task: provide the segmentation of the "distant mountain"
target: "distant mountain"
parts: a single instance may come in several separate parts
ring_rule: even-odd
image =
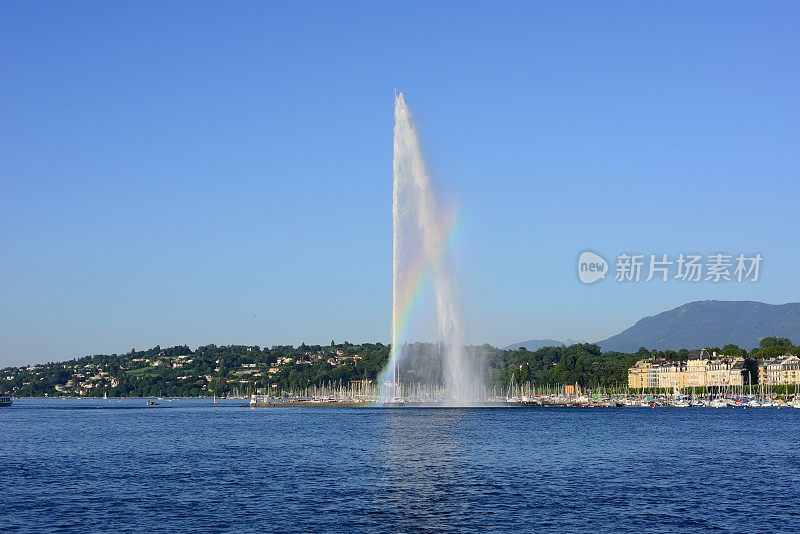
[[[504,350],[515,350],[522,347],[524,347],[531,352],[543,347],[561,346],[568,343],[552,339],[540,339],[538,340],[530,340],[517,343],[504,347]]]
[[[635,352],[641,347],[663,350],[689,349],[734,344],[748,350],[757,347],[761,339],[768,336],[787,337],[796,343],[800,342],[800,303],[773,305],[750,301],[709,301],[692,302],[654,316],[641,319],[633,326],[616,335],[598,343],[604,351]]]

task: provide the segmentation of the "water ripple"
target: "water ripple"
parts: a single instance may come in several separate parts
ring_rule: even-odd
[[[263,531],[474,532],[615,530],[621,532],[800,531],[800,513],[794,503],[800,487],[800,457],[791,452],[800,424],[800,410],[689,410],[395,409],[245,409],[235,406],[212,407],[208,402],[181,401],[163,409],[137,409],[141,400],[122,403],[128,409],[90,410],[87,401],[22,401],[0,412],[2,430],[0,531],[39,532],[82,531],[154,532]]]

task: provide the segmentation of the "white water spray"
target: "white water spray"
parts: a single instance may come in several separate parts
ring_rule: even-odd
[[[395,386],[391,396],[396,396],[399,379],[397,375],[407,328],[414,312],[415,304],[427,281],[432,285],[438,334],[444,345],[443,369],[445,392],[444,402],[453,406],[472,403],[474,383],[464,355],[462,323],[458,306],[448,251],[449,237],[453,229],[452,218],[448,219],[439,207],[423,157],[418,137],[412,121],[410,111],[401,92],[395,99],[394,151],[393,164],[393,281],[392,348],[390,361],[384,373],[387,382]]]

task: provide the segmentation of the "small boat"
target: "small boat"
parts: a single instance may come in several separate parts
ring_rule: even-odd
[[[0,407],[10,407],[13,403],[13,399],[11,396],[5,395],[4,396],[0,396]]]
[[[153,407],[158,406],[158,404],[157,402],[153,400],[149,400],[146,405],[149,407]]]
[[[729,403],[726,399],[720,398],[716,398],[711,401],[708,405],[709,407],[714,408],[725,408],[729,407]]]

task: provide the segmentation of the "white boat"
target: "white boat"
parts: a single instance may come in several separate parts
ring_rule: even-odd
[[[673,386],[673,399],[672,406],[678,408],[687,408],[691,406],[690,402],[689,397],[682,394],[678,388]]]
[[[714,408],[726,408],[730,405],[727,399],[717,398],[718,399],[713,399],[708,405],[709,407]]]

